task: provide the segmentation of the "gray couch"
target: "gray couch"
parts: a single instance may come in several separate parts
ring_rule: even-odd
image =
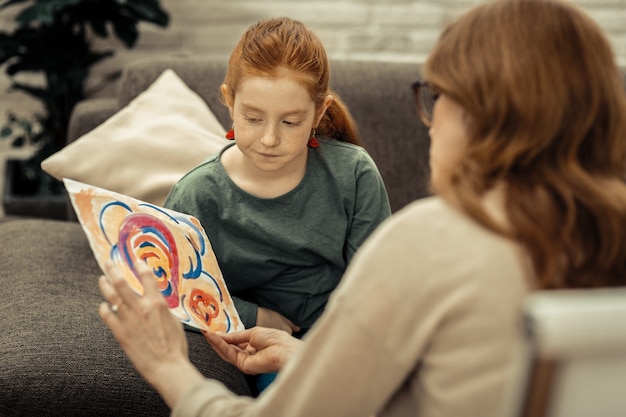
[[[137,374],[97,315],[96,308],[101,299],[96,284],[100,272],[86,239],[70,208],[67,221],[20,219],[0,223],[0,358],[0,415],[91,416],[149,416],[168,415],[168,409],[161,399]],[[417,118],[410,85],[419,75],[419,65],[406,63],[356,62],[333,61],[332,66],[332,85],[349,106],[364,138],[365,145],[380,169],[390,197],[392,209],[396,211],[411,201],[428,195],[428,132]],[[139,60],[125,68],[115,99],[87,100],[76,107],[70,124],[68,141],[74,140],[104,121],[145,89],[167,68],[172,68],[189,86],[203,97],[225,127],[230,125],[227,111],[219,102],[217,92],[225,71],[225,63],[201,59],[160,59]],[[255,395],[247,377],[218,358],[199,334],[188,333],[191,359],[206,376],[221,380],[233,391],[241,395]]]

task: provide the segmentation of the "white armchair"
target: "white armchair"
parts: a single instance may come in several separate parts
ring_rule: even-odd
[[[520,417],[626,417],[626,288],[608,289],[545,291],[534,293],[528,299],[524,309],[524,322],[526,341],[520,360],[520,383],[509,405],[511,409],[505,415]]]

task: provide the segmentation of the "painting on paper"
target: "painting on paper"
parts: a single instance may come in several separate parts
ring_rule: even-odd
[[[123,195],[68,179],[63,180],[74,208],[99,265],[103,271],[106,261],[111,259],[123,273],[126,280],[136,293],[140,294],[144,291],[133,267],[136,261],[144,261],[151,269],[172,313],[184,323],[194,328],[222,332],[242,330],[243,326],[222,276],[218,263],[206,234],[200,223],[195,217],[173,211]]]

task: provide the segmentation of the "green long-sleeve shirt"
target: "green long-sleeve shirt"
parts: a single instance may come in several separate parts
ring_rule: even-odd
[[[223,275],[244,325],[249,328],[256,324],[257,307],[262,306],[278,312],[305,329],[311,326],[323,311],[330,294],[336,287],[356,250],[377,226],[390,215],[389,203],[382,179],[371,157],[360,147],[332,140],[320,140],[319,148],[309,150],[306,174],[300,184],[284,195],[268,199],[255,197],[239,188],[229,177],[220,161],[222,151],[184,176],[172,189],[165,203],[165,207],[193,215],[199,219],[207,234],[217,258]]]

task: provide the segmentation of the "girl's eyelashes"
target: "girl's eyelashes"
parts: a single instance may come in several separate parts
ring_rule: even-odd
[[[282,123],[287,126],[290,127],[296,127],[301,126],[303,122],[301,121],[297,121],[283,120]],[[244,115],[244,120],[250,123],[258,123],[263,122],[264,119],[260,118],[245,116]]]

